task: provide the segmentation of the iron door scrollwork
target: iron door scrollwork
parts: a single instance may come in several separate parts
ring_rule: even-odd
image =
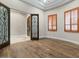
[[[0,3],[0,48],[1,48],[10,44],[10,9],[4,5]]]

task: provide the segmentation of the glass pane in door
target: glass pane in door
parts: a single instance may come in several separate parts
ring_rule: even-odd
[[[9,17],[7,16],[9,16],[7,7],[6,7],[2,5],[0,5],[0,45],[1,45],[9,41],[8,36],[8,21]]]
[[[31,14],[31,21],[32,19],[31,24],[31,40],[39,40],[39,14]]]
[[[32,36],[35,38],[37,38],[37,16],[32,16]]]

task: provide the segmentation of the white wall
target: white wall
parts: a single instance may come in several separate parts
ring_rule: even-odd
[[[18,12],[18,11],[13,10],[11,9],[10,13],[11,17],[10,15],[10,22],[11,20],[10,24],[11,28],[10,26],[11,32],[10,31],[11,35],[11,41],[10,39],[11,43],[12,44],[18,42],[20,42],[25,41],[30,39],[26,39],[26,35],[27,37],[26,32],[27,31],[26,28],[27,30],[26,26],[27,28],[26,23],[27,25],[26,19],[26,15]]]
[[[58,38],[62,38],[62,40],[65,40],[70,41],[75,43],[79,43],[79,33],[78,33],[64,32],[64,11],[71,9],[72,9],[79,6],[79,0],[75,0],[71,3],[66,5],[52,10],[45,12],[45,15],[44,12],[42,10],[38,9],[27,4],[25,4],[18,0],[14,1],[16,0],[0,0],[0,2],[1,2],[11,8],[14,9],[18,10],[25,14],[29,14],[34,13],[39,14],[39,31],[40,37],[53,37],[51,38],[55,37]],[[49,32],[48,29],[48,17],[47,19],[48,15],[53,14],[55,14],[56,12],[58,16],[56,17],[58,18],[57,21],[58,22],[57,29],[58,29],[57,32]],[[16,33],[18,35],[19,35],[19,38],[21,34],[23,35],[24,34],[25,36],[25,33],[23,32],[19,32],[21,33]],[[16,25],[20,27],[22,25],[23,26],[22,23],[20,26],[19,25]],[[19,30],[16,32],[18,32],[22,30],[22,29]],[[14,20],[11,22],[16,22]],[[12,26],[14,26],[13,24]],[[16,34],[14,33],[12,33],[14,34]],[[25,28],[23,27],[22,28]]]
[[[45,12],[45,19],[46,23],[45,21],[46,26],[44,27],[46,27],[45,30],[46,28],[45,34],[46,32],[46,37],[52,38],[56,38],[64,40],[69,41],[76,43],[78,43],[79,45],[79,33],[68,32],[64,32],[64,11],[66,11],[74,8],[79,7],[79,0],[75,0],[71,3],[58,8]],[[57,14],[57,32],[54,32],[48,31],[48,15],[52,15],[50,14]]]
[[[22,13],[24,13],[24,14],[39,14],[39,37],[41,38],[42,37],[45,35],[45,31],[44,30],[46,29],[44,27],[46,26],[44,25],[44,12],[41,10],[37,8],[33,7],[18,0],[15,1],[15,0],[0,0],[1,3],[5,4],[6,6],[8,6],[9,8],[11,8],[11,9],[16,9],[18,11],[22,12]],[[20,37],[20,35],[25,35],[24,31],[25,32],[25,26],[23,26],[24,25],[24,21],[22,19],[24,19],[24,16],[21,15],[18,15],[18,13],[14,13],[14,12],[12,12],[12,15],[14,15],[14,16],[11,16],[12,18],[11,18],[12,22],[11,22],[12,24],[11,24],[11,31],[14,31],[11,33],[11,38],[14,34],[16,36],[18,35]],[[18,23],[19,20],[19,24],[17,24],[16,26],[13,24]],[[23,31],[20,30],[24,29]],[[16,18],[16,21],[14,20]],[[20,17],[18,18],[18,17]],[[19,19],[19,18],[21,18]],[[15,29],[15,28],[17,28]],[[23,22],[23,23],[22,23]],[[21,24],[20,23],[21,23]],[[15,27],[14,27],[15,26]],[[23,26],[23,27],[22,26]]]
[[[11,20],[11,35],[22,35],[26,34],[25,30],[26,32],[26,26],[25,25],[26,21],[26,17],[25,19],[26,15],[24,15],[20,13],[19,13],[16,11],[11,10],[11,14],[10,12],[11,18],[10,16]]]

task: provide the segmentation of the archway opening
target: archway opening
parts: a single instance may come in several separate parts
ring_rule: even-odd
[[[27,19],[27,36],[31,37],[31,16],[28,16]]]

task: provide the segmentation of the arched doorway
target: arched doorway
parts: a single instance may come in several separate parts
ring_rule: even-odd
[[[30,37],[31,40],[38,40],[39,38],[39,15],[37,14],[32,14],[28,16],[27,19],[27,36]]]
[[[27,36],[31,36],[31,16],[28,16],[27,21]]]

